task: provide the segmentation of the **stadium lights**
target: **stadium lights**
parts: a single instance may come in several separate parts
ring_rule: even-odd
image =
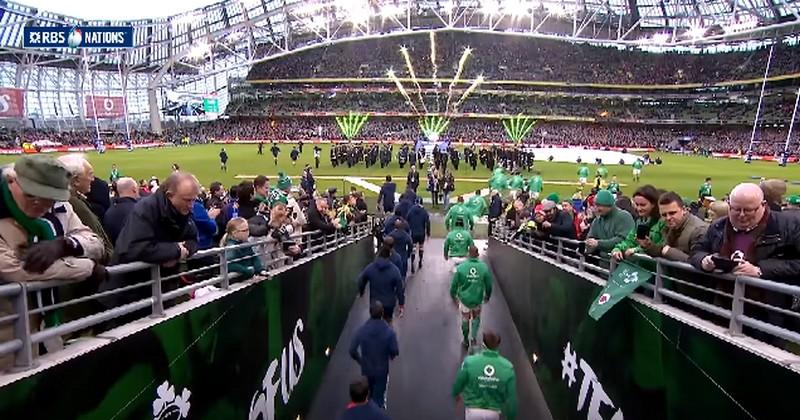
[[[512,15],[516,16],[520,16],[525,15],[529,13],[531,9],[531,3],[523,0],[510,0],[505,2],[504,9],[506,13]]]
[[[481,12],[485,15],[494,15],[499,14],[500,10],[500,6],[497,0],[489,0],[482,4]]]
[[[354,24],[363,24],[367,22],[371,16],[371,7],[368,1],[364,0],[337,0],[336,5],[338,9],[344,12],[347,16],[346,20],[351,22]]]
[[[651,41],[655,44],[664,44],[668,42],[670,38],[670,33],[660,32],[655,34],[651,37]]]
[[[187,57],[195,59],[198,59],[203,57],[207,54],[211,52],[211,48],[209,44],[203,41],[201,41],[196,44],[190,48],[189,52],[187,53]]]
[[[381,15],[384,19],[394,17],[404,13],[404,9],[399,6],[394,4],[386,4],[382,6],[380,11]]]
[[[705,34],[707,29],[701,26],[694,26],[694,25],[689,27],[689,28],[686,32],[686,36],[687,36],[692,39],[698,39],[702,38]]]

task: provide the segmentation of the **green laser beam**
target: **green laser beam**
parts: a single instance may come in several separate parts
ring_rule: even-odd
[[[360,132],[368,119],[368,115],[354,112],[350,112],[348,115],[336,117],[336,121],[343,135],[349,140],[355,138]]]
[[[519,115],[509,118],[503,120],[503,125],[509,138],[516,143],[518,143],[525,139],[530,133],[536,123],[536,121],[530,117],[519,114]]]

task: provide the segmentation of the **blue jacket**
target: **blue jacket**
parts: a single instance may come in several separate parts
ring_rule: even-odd
[[[400,256],[396,251],[392,250],[389,260],[402,272],[403,268],[403,262]]]
[[[197,228],[198,236],[198,249],[209,249],[213,247],[213,239],[217,232],[217,225],[215,220],[210,218],[201,201],[197,200],[193,203],[192,213],[192,217]]]
[[[379,257],[373,262],[368,265],[360,274],[358,280],[359,290],[359,294],[363,296],[367,283],[369,283],[370,289],[370,302],[379,301],[385,306],[391,307],[398,303],[404,306],[404,293],[403,280],[399,269],[388,259]]]
[[[406,219],[409,211],[412,207],[414,205],[413,201],[405,200],[401,199],[394,209],[396,215],[399,213],[400,217]]]
[[[383,184],[380,190],[378,199],[382,204],[384,211],[394,211],[395,202],[396,184],[392,182],[387,182]]]
[[[399,217],[393,214],[388,216],[387,216],[384,221],[383,235],[385,236],[390,234],[395,228],[395,223],[396,221]]]
[[[491,199],[488,212],[488,217],[493,219],[498,218],[502,215],[502,200],[499,195],[494,195]]]
[[[390,420],[390,418],[382,408],[378,407],[373,401],[369,400],[364,404],[356,405],[352,403],[349,404],[346,411],[339,417],[339,420]]]
[[[400,201],[410,201],[412,204],[417,202],[417,195],[413,190],[409,189],[407,189],[400,197]]]
[[[351,343],[349,352],[351,356],[361,367],[362,375],[369,377],[386,377],[389,371],[389,361],[399,355],[398,345],[396,335],[393,329],[383,319],[369,319],[356,333]]]
[[[409,211],[406,218],[412,238],[417,237],[424,236],[425,234],[430,235],[430,218],[426,209],[419,205],[414,205]]]
[[[411,238],[407,232],[403,230],[394,229],[389,235],[395,239],[394,250],[399,254],[401,258],[408,259],[413,250],[413,246]]]

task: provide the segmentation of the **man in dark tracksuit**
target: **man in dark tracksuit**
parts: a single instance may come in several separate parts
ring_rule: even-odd
[[[349,352],[351,356],[361,367],[362,374],[368,379],[370,399],[380,407],[385,407],[385,393],[388,381],[389,361],[398,356],[399,352],[396,335],[388,323],[382,319],[384,312],[382,302],[373,302],[370,306],[370,318],[357,332],[351,343]]]
[[[399,305],[399,314],[402,314],[404,303],[404,288],[403,279],[399,269],[388,259],[392,251],[388,248],[384,247],[379,252],[378,258],[367,266],[360,274],[358,279],[359,291],[359,295],[363,296],[367,283],[369,283],[370,289],[370,302],[380,301],[383,305],[384,311],[384,319],[391,322],[393,315],[395,305]]]
[[[412,240],[410,236],[407,232],[407,225],[401,218],[395,221],[395,229],[388,235],[394,238],[395,242],[395,250],[400,256],[402,264],[401,273],[403,279],[405,279],[408,271],[408,260],[413,250]]]
[[[412,206],[407,215],[407,222],[409,226],[410,235],[412,239],[412,245],[416,248],[419,258],[418,269],[422,267],[425,237],[430,237],[431,232],[430,219],[428,212],[422,205],[421,200]],[[410,255],[411,261],[411,273],[415,272],[414,262],[415,256],[412,250]]]
[[[382,207],[385,214],[391,214],[394,212],[395,202],[396,184],[392,180],[392,176],[386,175],[386,181],[381,188],[379,193],[378,202]]]
[[[390,249],[390,253],[389,260],[399,269],[397,270],[402,270],[402,263],[400,255],[394,250],[394,238],[390,236],[386,236],[382,242],[382,246]]]

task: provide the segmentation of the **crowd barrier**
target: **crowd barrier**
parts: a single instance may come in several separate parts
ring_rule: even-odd
[[[169,276],[162,276],[160,265],[136,262],[107,267],[110,277],[149,269],[150,276],[148,280],[115,289],[41,306],[31,304],[32,296],[80,282],[59,280],[30,282],[0,283],[0,301],[7,300],[12,302],[13,313],[0,318],[0,329],[12,323],[14,334],[13,339],[0,342],[0,357],[14,354],[14,366],[12,371],[19,372],[37,367],[33,350],[34,346],[103,324],[149,308],[150,316],[156,318],[165,317],[165,306],[179,303],[198,289],[213,286],[225,291],[230,289],[231,281],[237,279],[238,273],[228,273],[228,264],[240,261],[245,258],[228,260],[225,252],[245,248],[253,248],[260,257],[265,257],[262,246],[267,243],[268,238],[233,246],[221,247],[196,252],[188,261],[215,258],[217,262]],[[118,297],[150,287],[150,297],[142,299],[54,326],[32,331],[31,319],[40,319],[46,313],[75,307],[84,303],[114,296]],[[347,233],[337,231],[329,235],[323,235],[318,231],[303,232],[291,238],[302,245],[302,259],[310,258],[372,235],[371,221],[351,226]],[[194,275],[218,269],[219,275],[180,287],[174,290],[164,291],[163,283]],[[293,262],[294,258],[281,254],[276,256],[268,255],[264,265],[269,274]]]
[[[800,332],[745,315],[745,304],[752,305],[780,317],[772,319],[789,319],[788,324],[800,325],[800,312],[787,308],[783,308],[747,297],[748,288],[780,294],[793,300],[800,299],[800,287],[765,279],[727,274],[703,272],[686,263],[651,257],[645,254],[634,254],[630,259],[653,274],[652,282],[645,283],[641,286],[649,292],[648,297],[658,304],[677,302],[706,314],[724,319],[727,324],[728,334],[741,337],[745,326],[778,339],[800,344]],[[495,239],[550,257],[558,264],[566,264],[580,271],[608,278],[615,269],[618,261],[607,255],[586,254],[577,250],[586,248],[582,241],[556,237],[535,240],[532,236],[516,237],[513,232],[498,224],[492,234]],[[677,285],[684,290],[691,290],[698,293],[676,291],[668,285]],[[710,287],[715,285],[699,279],[715,279],[720,287]],[[730,304],[721,307],[719,298],[730,299]],[[713,296],[709,301],[698,300],[697,295]],[[724,287],[725,282],[732,287],[733,293],[726,292],[731,287]]]
[[[780,315],[789,325],[798,315],[786,308],[768,304],[751,296],[754,291],[792,296],[800,292],[800,288],[767,280],[702,273],[684,264],[637,255],[637,264],[654,274],[648,283],[617,303],[596,321],[587,312],[597,301],[616,263],[606,256],[579,253],[581,242],[556,238],[545,241],[507,231],[498,226],[490,237],[487,255],[497,283],[503,292],[517,331],[553,418],[630,419],[664,420],[675,419],[784,419],[796,417],[796,407],[790,391],[800,385],[800,358],[797,354],[798,333],[780,323],[769,322],[748,313],[754,308],[769,315]],[[716,288],[720,283],[731,287],[727,292]]]

